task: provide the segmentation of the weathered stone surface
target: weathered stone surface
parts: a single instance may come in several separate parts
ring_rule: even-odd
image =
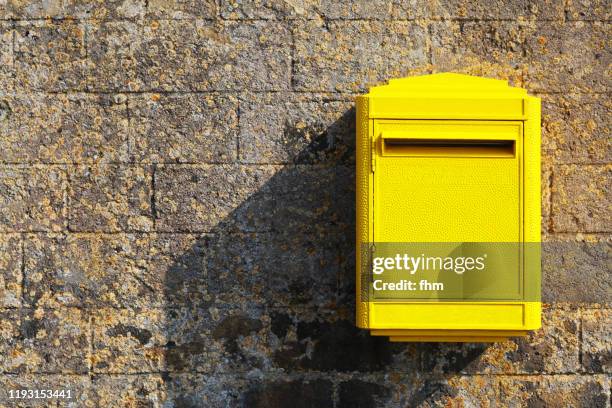
[[[148,309],[144,311],[108,309],[100,309],[95,312],[93,322],[93,352],[92,361],[94,371],[100,373],[134,373],[167,371],[172,372],[188,372],[193,371],[213,373],[221,373],[265,368],[267,352],[265,348],[266,337],[263,332],[266,325],[262,322],[262,312],[254,308],[244,311],[235,309],[229,310],[212,307],[206,309]]]
[[[2,234],[0,237],[0,271],[3,271],[0,275],[0,308],[11,307],[17,307],[21,306],[22,278],[22,245],[20,236],[17,234]]]
[[[266,271],[262,260],[267,255],[258,247],[263,238],[256,234],[241,234],[225,233],[223,234],[198,235],[186,234],[157,234],[151,241],[150,257],[147,269],[153,276],[158,277],[163,287],[163,298],[168,305],[181,306],[221,304],[250,306],[263,301],[261,296],[267,285]]]
[[[302,233],[308,231],[317,231],[321,233],[329,233],[337,223],[340,218],[338,214],[346,210],[336,205],[336,192],[335,169],[325,166],[290,165],[284,167],[276,173],[270,182],[275,205],[274,216],[272,223],[274,229],[281,232]]]
[[[88,360],[87,351],[89,347],[89,321],[85,312],[75,308],[68,308],[47,309],[39,308],[35,310],[5,310],[0,312],[0,347],[1,353],[4,357],[0,362],[0,370],[4,373],[20,373],[24,372],[39,373],[86,373],[88,369]]]
[[[165,379],[165,391],[162,400],[165,406],[186,407],[201,407],[218,408],[246,406],[243,402],[244,400],[243,395],[249,384],[253,382],[257,384],[256,380],[251,381],[245,380],[241,375],[230,375],[214,376],[199,374],[170,374]]]
[[[612,161],[612,138],[610,130],[610,116],[612,112],[612,103],[606,94],[545,94],[542,98],[542,130],[543,154],[557,162],[579,164],[608,163]]]
[[[167,343],[166,326],[166,316],[163,309],[149,309],[142,312],[126,309],[97,308],[92,316],[92,326],[93,338],[91,362],[92,370],[97,373],[113,373],[124,374],[138,372],[144,373],[151,372],[160,372],[165,368],[164,353],[164,347]]]
[[[400,384],[411,391],[407,393],[400,391],[401,402],[400,407],[422,407],[426,408],[433,407],[495,407],[499,399],[498,382],[494,376],[459,376],[437,377],[426,376],[420,378],[412,376],[400,377]]]
[[[63,229],[66,223],[66,212],[64,198],[66,187],[66,171],[62,167],[36,166],[29,167],[19,166],[0,166],[0,231],[55,231]]]
[[[196,94],[143,94],[131,96],[129,102],[132,130],[131,155],[135,160],[156,163],[186,162],[193,163],[216,163],[233,161],[236,156],[238,132],[238,102],[236,98],[219,94],[208,95]]]
[[[456,373],[475,374],[486,374],[547,373],[555,374],[559,373],[576,372],[579,368],[579,329],[577,312],[558,309],[545,309],[542,318],[542,328],[536,331],[530,332],[528,336],[513,338],[508,341],[490,344],[484,343],[464,343],[460,344],[444,343],[432,344],[422,349],[423,371],[438,374]]]
[[[0,395],[0,407],[5,408],[19,408],[42,407],[47,408],[51,406],[56,407],[91,407],[89,391],[92,386],[88,375],[35,374],[4,374],[0,376],[0,386],[3,391]],[[57,398],[21,399],[10,398],[9,390],[43,390],[64,391],[63,398],[56,394]]]
[[[155,179],[155,196],[157,219],[157,229],[161,231],[225,231],[238,228],[246,231],[270,229],[273,205],[269,192],[270,188],[269,183],[277,168],[270,166],[204,165],[206,166],[164,166],[157,169]]]
[[[288,2],[276,0],[220,0],[220,14],[223,19],[282,19],[313,18],[316,14],[316,5],[314,0],[303,0]]]
[[[0,19],[11,18],[23,20],[38,19],[75,19],[73,18],[86,19],[90,18],[97,19],[111,19],[134,18],[143,17],[145,10],[145,0],[53,0],[44,1],[5,0],[0,5]]]
[[[136,67],[138,63],[136,53],[142,43],[141,28],[137,23],[129,21],[109,21],[98,24],[88,23],[86,26],[87,36],[89,40],[87,46],[87,64],[88,84],[90,89],[103,91],[116,90],[138,91],[143,89],[143,84],[137,77]]]
[[[384,403],[389,400],[391,392],[389,388],[384,385],[373,382],[368,382],[357,379],[353,379],[348,381],[340,383],[338,391],[338,408],[345,408],[357,407],[372,408],[383,406],[389,406]]]
[[[0,151],[0,161],[15,163],[70,163],[105,162],[125,162],[128,157],[128,129],[126,97],[121,95],[61,94],[48,94],[35,93],[0,97],[0,109],[4,108],[4,120],[0,120],[0,134],[6,143],[4,148]]]
[[[297,94],[282,95],[275,94],[251,94],[240,102],[240,161],[247,163],[315,163],[354,162],[354,102],[350,100],[338,100],[333,96],[320,95],[304,96]]]
[[[0,5],[0,20],[15,18],[20,19],[34,19],[52,17],[61,17],[65,16],[65,12],[63,8],[62,0],[53,0],[41,2],[34,2],[23,0],[5,0]]]
[[[366,331],[355,327],[352,313],[346,309],[332,310],[307,310],[296,308],[294,312],[284,309],[275,309],[270,315],[272,332],[281,342],[274,347],[272,358],[275,366],[288,371],[311,370],[315,371],[362,372],[382,372],[394,370],[401,372],[415,372],[419,366],[418,345],[412,344],[390,343],[387,338],[371,335]]]
[[[204,305],[212,303],[218,305],[251,307],[264,303],[271,305],[310,305],[317,306],[332,305],[336,303],[338,274],[337,237],[317,234],[300,235],[268,233],[247,234],[226,232],[216,232],[202,236],[187,234],[158,234],[151,244],[151,255],[146,270],[163,285],[163,297],[169,304],[182,305]]]
[[[604,378],[594,376],[562,375],[560,376],[532,377],[501,377],[501,397],[500,402],[506,406],[546,407],[551,406],[562,406],[604,408],[609,405],[609,394],[608,387]]]
[[[97,307],[103,306],[124,307],[140,307],[163,306],[164,302],[161,277],[147,267],[149,239],[147,236],[130,234],[51,234],[27,235],[24,248],[25,254],[25,269],[24,296],[26,301],[34,306],[46,305],[50,306],[57,305]]]
[[[264,296],[269,303],[279,306],[300,305],[311,305],[315,307],[335,306],[337,296],[337,284],[339,271],[338,258],[338,235],[330,233],[303,233],[299,234],[288,233],[284,234],[268,234],[260,240],[257,247],[253,252],[257,254],[257,260],[254,264],[256,270],[261,269],[266,286]]]
[[[333,383],[329,380],[316,379],[312,380],[284,380],[273,382],[264,383],[248,391],[245,396],[245,405],[254,408],[277,407],[285,405],[288,401],[292,401],[291,406],[296,408],[319,407],[328,407],[333,405]]]
[[[214,19],[217,15],[217,5],[215,0],[150,0],[146,3],[148,4],[147,13],[152,16],[160,18],[182,19],[195,18]]]
[[[524,68],[521,64],[525,41],[527,36],[531,35],[531,29],[522,23],[501,21],[486,22],[474,21],[459,22],[447,20],[441,22],[433,23],[431,27],[432,59],[434,71],[444,72],[449,71],[500,79],[507,79],[516,86],[522,86]]]
[[[57,21],[53,20],[43,20],[27,22],[17,22],[15,29],[15,57],[16,81],[15,88],[20,89],[30,89],[59,92],[66,91],[84,90],[86,85],[85,66],[86,51],[85,44],[85,29],[82,24],[71,19]]]
[[[394,19],[404,19],[427,16],[429,9],[425,1],[421,0],[401,1],[385,1],[381,0],[362,2],[354,2],[344,3],[331,0],[302,0],[294,2],[286,2],[278,0],[249,0],[245,1],[227,0],[221,0],[221,17],[228,19],[286,19],[309,18],[346,19],[350,20],[363,19],[389,20]]]
[[[612,53],[608,43],[611,35],[612,27],[609,23],[598,23],[568,22],[564,24],[554,23],[538,23],[526,38],[525,58],[527,72],[526,77],[526,85],[532,90],[544,92],[556,91],[564,93],[571,92],[591,92],[595,91],[609,92],[611,87],[610,72],[610,65],[612,61]]]
[[[290,33],[284,26],[260,21],[237,23],[200,20],[153,20],[144,25],[130,22],[110,22],[97,25],[91,24],[88,29],[89,46],[88,57],[91,88],[97,90],[170,91],[203,91],[248,89],[261,90],[283,90],[289,87],[290,64],[289,45]]]
[[[13,47],[13,40],[14,32],[12,23],[0,21],[0,89],[4,90],[5,92],[14,90],[14,79],[15,73]],[[6,120],[6,106],[0,102],[0,129],[2,129],[3,121]],[[0,15],[2,11],[2,7],[0,4]]]
[[[50,0],[46,1],[0,0],[0,251],[0,390],[0,406],[141,407],[326,407],[541,406],[608,407],[610,398],[609,184],[610,174],[610,9],[600,0],[534,1],[401,0],[340,2],[329,0]],[[493,344],[397,344],[354,327],[355,267],[354,94],[390,77],[449,71],[505,79],[543,98],[542,203],[544,242],[543,275],[544,327],[526,337]],[[6,389],[72,388],[77,399],[7,401]]]
[[[293,72],[294,88],[298,90],[321,91],[363,91],[366,87],[390,78],[408,74],[412,69],[421,68],[427,64],[426,28],[410,22],[397,22],[383,23],[375,21],[331,21],[327,23],[320,20],[298,22],[293,31],[295,39],[295,54]]]
[[[563,302],[580,303],[612,303],[612,282],[610,278],[610,257],[612,250],[612,243],[607,236],[570,237],[554,235],[542,244],[542,300],[547,303]]]
[[[608,72],[611,59],[610,52],[606,47],[606,40],[610,35],[610,24],[600,23],[589,25],[582,23],[540,23],[520,21],[464,22],[444,21],[439,23],[434,23],[432,29],[432,58],[434,70],[441,71],[449,70],[485,76],[508,78],[518,85],[524,81],[530,90],[542,92],[580,92],[609,91],[610,83]]]
[[[93,165],[89,166],[77,166],[70,168],[70,183],[69,194],[70,206],[70,216],[69,225],[71,230],[87,232],[95,231],[104,232],[127,231],[149,231],[153,225],[152,190],[152,171],[150,167],[125,166],[121,165]]]
[[[65,0],[64,9],[67,16],[83,19],[111,20],[112,19],[134,19],[143,17],[146,10],[146,0]]]
[[[89,397],[83,406],[88,407],[105,407],[112,408],[135,407],[161,408],[165,389],[164,380],[160,374],[128,375],[103,375],[93,375],[89,392]]]
[[[566,13],[566,17],[571,20],[589,20],[610,21],[612,18],[612,13],[609,2],[605,0],[571,0],[567,2],[568,13]]]
[[[554,232],[609,232],[611,228],[612,210],[609,204],[612,200],[612,191],[609,180],[612,174],[612,165],[565,165],[554,168],[552,194],[552,218]]]
[[[582,332],[582,357],[581,359],[584,370],[591,373],[610,373],[612,369],[612,334],[610,330],[612,326],[612,312],[608,309],[586,309],[581,312]]]
[[[489,1],[483,0],[443,0],[439,2],[434,2],[433,11],[433,15],[446,18],[494,20],[505,19],[514,20],[518,18],[535,18],[539,20],[564,20],[564,2],[553,0],[539,0],[535,1],[523,0],[506,1],[500,0]]]
[[[400,0],[379,0],[359,2],[340,2],[332,0],[322,0],[318,6],[318,12],[322,17],[330,19],[357,20],[361,19],[368,20],[386,20],[397,19],[401,20],[427,17],[431,12],[431,8],[430,3],[424,0],[410,0],[406,1]]]

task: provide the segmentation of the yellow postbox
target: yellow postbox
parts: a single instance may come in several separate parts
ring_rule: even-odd
[[[490,342],[525,334],[541,325],[540,276],[540,100],[520,88],[510,87],[505,81],[448,73],[389,80],[388,84],[371,88],[368,94],[357,96],[357,197],[357,326],[370,330],[372,335],[389,336],[391,341],[427,341]]]

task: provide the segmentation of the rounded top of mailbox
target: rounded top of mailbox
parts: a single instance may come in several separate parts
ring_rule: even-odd
[[[389,80],[387,84],[370,88],[368,96],[373,96],[387,94],[394,94],[399,95],[410,94],[426,96],[427,93],[435,92],[450,97],[454,95],[461,96],[467,93],[519,94],[523,95],[527,93],[524,89],[515,87],[510,87],[507,81],[466,75],[453,73],[439,73],[434,74],[393,79]]]
[[[539,103],[539,99],[528,95],[525,89],[509,86],[507,81],[452,73],[440,73],[429,75],[392,79],[386,84],[370,88],[368,93],[357,98],[365,105],[368,118],[410,119],[414,118],[431,119],[478,119],[526,120],[528,107],[533,99]]]

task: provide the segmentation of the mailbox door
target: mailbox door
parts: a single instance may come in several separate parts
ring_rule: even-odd
[[[522,262],[519,242],[523,242],[522,229],[522,123],[514,121],[458,121],[374,120],[374,136],[373,239],[375,243],[478,243],[498,243],[498,264],[503,264],[503,268],[495,268],[494,274],[482,275],[474,287],[473,299],[492,300],[521,300],[523,289]],[[457,299],[463,297],[449,291],[434,295],[444,299]],[[422,299],[423,295],[414,293],[410,299]],[[448,254],[457,250],[451,245]],[[510,246],[500,243],[517,243]]]

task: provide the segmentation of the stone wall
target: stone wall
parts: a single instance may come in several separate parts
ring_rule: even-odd
[[[543,328],[527,337],[494,344],[393,344],[354,328],[354,95],[391,77],[449,71],[507,79],[543,98],[543,233],[549,241],[591,242],[611,239],[610,4],[607,0],[518,0],[506,1],[426,0],[339,2],[328,0],[94,0],[0,1],[0,389],[0,406],[50,406],[50,401],[10,401],[8,389],[71,389],[75,398],[53,405],[81,407],[387,407],[448,406],[609,407],[611,358],[609,251],[593,252],[587,246],[579,259],[557,258],[545,268]]]

